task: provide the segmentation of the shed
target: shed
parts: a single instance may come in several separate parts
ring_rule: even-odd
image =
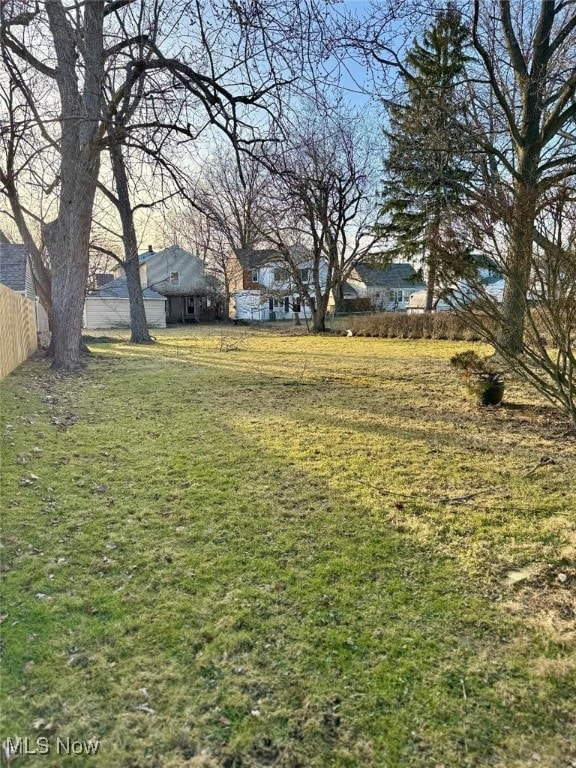
[[[130,327],[130,312],[127,283],[125,279],[120,278],[106,284],[88,294],[85,299],[83,326],[88,329],[99,328]],[[166,327],[166,301],[165,297],[146,287],[143,291],[144,304],[146,317],[149,327]]]

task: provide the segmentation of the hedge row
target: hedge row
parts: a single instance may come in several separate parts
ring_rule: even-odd
[[[423,338],[449,340],[480,341],[481,339],[477,332],[468,327],[464,319],[455,313],[447,312],[412,314],[396,312],[383,312],[369,315],[348,318],[346,328],[351,330],[355,336],[415,339]]]

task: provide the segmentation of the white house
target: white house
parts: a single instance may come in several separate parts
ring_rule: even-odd
[[[369,298],[373,309],[379,311],[404,311],[407,307],[411,296],[425,287],[425,283],[418,279],[416,271],[409,263],[390,263],[381,270],[366,264],[359,264],[354,268],[347,281],[343,298]]]
[[[235,250],[231,266],[231,273],[234,277],[231,292],[235,308],[235,316],[237,320],[262,321],[292,319],[297,312],[301,318],[311,317],[311,312],[300,292],[292,274],[281,254],[273,249],[249,250]],[[300,282],[308,286],[313,282],[313,260],[307,250],[295,245],[292,250],[292,257],[298,265]],[[321,284],[325,285],[326,275],[326,266],[321,264],[320,273]]]

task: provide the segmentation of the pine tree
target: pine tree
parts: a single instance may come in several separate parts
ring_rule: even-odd
[[[421,43],[416,41],[407,56],[402,75],[405,87],[405,102],[389,105],[389,128],[386,132],[390,149],[385,164],[386,177],[382,192],[383,202],[377,228],[394,242],[388,255],[421,261],[427,272],[427,312],[433,308],[435,288],[442,265],[465,256],[466,249],[458,234],[458,220],[465,204],[461,190],[472,173],[466,138],[458,124],[464,109],[457,85],[465,73],[468,32],[455,5],[450,3],[447,9],[438,13],[433,24],[425,33]]]

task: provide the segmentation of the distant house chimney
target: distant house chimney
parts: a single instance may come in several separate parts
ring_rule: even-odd
[[[153,248],[153,246],[149,244],[148,247],[148,252],[150,253],[154,253]]]

